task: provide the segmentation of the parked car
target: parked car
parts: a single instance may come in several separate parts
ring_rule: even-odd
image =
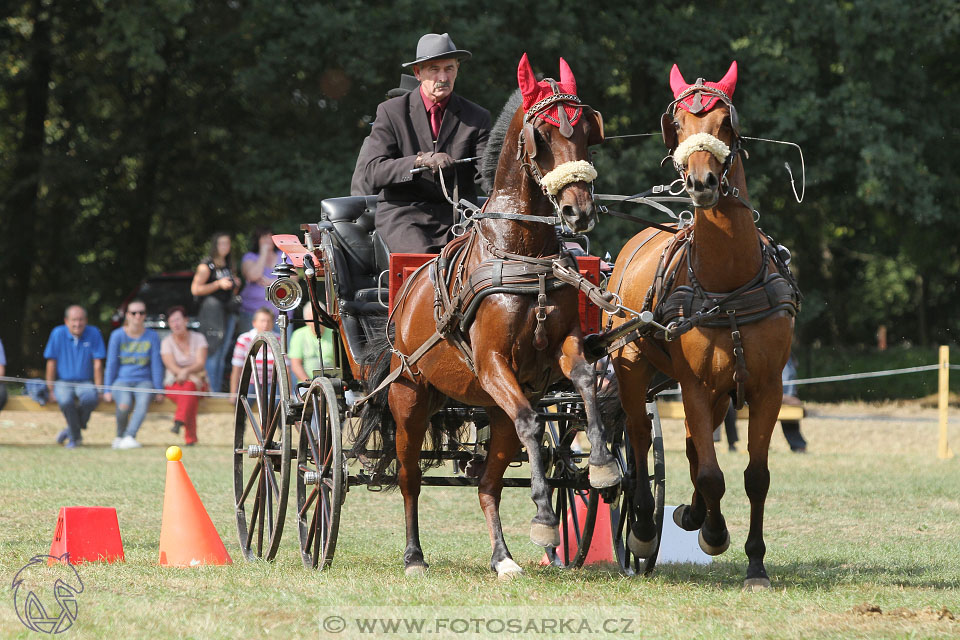
[[[199,323],[197,317],[199,305],[190,291],[191,284],[194,274],[191,270],[165,273],[148,277],[129,293],[111,317],[111,326],[116,328],[122,325],[127,305],[131,300],[142,299],[146,305],[147,311],[145,326],[156,330],[162,340],[169,332],[166,320],[166,311],[173,306],[183,306],[187,311],[187,325],[190,330],[199,330]]]

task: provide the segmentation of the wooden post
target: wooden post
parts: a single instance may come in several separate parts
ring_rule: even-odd
[[[947,459],[952,458],[954,454],[949,446],[948,439],[948,415],[949,393],[949,347],[944,345],[939,348],[939,381],[938,398],[939,420],[939,435],[938,458],[943,459]]]

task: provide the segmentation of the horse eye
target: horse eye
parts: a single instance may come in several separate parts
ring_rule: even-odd
[[[681,126],[679,122],[680,121],[674,120],[673,123],[674,128],[678,131],[681,129]]]

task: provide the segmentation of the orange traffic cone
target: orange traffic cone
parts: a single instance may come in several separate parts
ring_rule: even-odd
[[[233,564],[224,545],[181,462],[182,452],[178,446],[170,446],[165,454],[168,458],[159,551],[159,562],[161,566],[190,567],[207,564],[214,565]]]
[[[608,504],[601,502],[598,507],[591,543],[584,561],[584,566],[593,564],[616,563],[613,554],[611,523]],[[568,512],[566,530],[569,534],[569,538],[564,536],[564,528],[560,526],[561,543],[557,550],[561,557],[573,558],[577,551],[577,542],[574,525],[573,514]],[[581,526],[581,532],[587,516],[587,502],[578,496],[574,501],[576,509],[577,520]],[[541,567],[551,564],[548,557],[545,553],[540,562]],[[567,551],[567,555],[563,556],[564,547]]]

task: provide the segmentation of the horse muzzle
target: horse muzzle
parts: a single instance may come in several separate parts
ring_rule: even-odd
[[[720,179],[714,171],[706,170],[708,171],[696,172],[692,171],[688,173],[684,182],[684,187],[687,193],[691,198],[695,206],[699,208],[711,208],[715,206],[719,199],[719,194]]]
[[[597,220],[595,203],[591,200],[583,206],[575,203],[571,204],[565,204],[560,207],[560,215],[569,228],[575,232],[584,233],[591,231],[595,225]]]

